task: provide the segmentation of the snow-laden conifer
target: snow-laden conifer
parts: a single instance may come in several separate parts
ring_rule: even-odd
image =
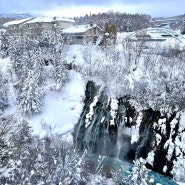
[[[39,87],[38,83],[38,79],[37,74],[33,74],[35,73],[31,70],[28,72],[28,76],[25,79],[22,86],[20,94],[19,99],[18,107],[20,111],[21,111],[23,115],[32,115],[32,114],[40,112],[42,108],[43,100],[43,96],[42,92],[41,87]]]

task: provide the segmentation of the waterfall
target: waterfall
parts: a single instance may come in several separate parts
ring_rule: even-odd
[[[142,137],[141,141],[135,153],[135,160],[141,157],[141,156],[145,158],[148,156],[146,156],[147,154],[148,152],[147,151],[149,150],[149,146],[151,133],[150,129],[152,125],[151,122],[153,119],[153,110],[151,113],[150,110],[147,114],[147,116],[148,120],[144,123],[144,133]],[[144,154],[141,152],[144,150]],[[146,155],[144,156],[142,155]]]
[[[75,127],[73,136],[75,145],[75,148],[81,150],[87,149],[94,153],[100,152],[100,154],[104,155],[108,155],[107,148],[109,147],[109,143],[107,142],[109,139],[109,135],[108,124],[110,115],[108,114],[106,106],[108,101],[108,97],[102,93],[102,87],[99,87],[95,86],[94,82],[88,82],[86,90],[86,99],[85,99],[83,111],[79,120],[76,126]]]
[[[95,86],[94,82],[88,82],[86,92],[86,99],[85,99],[83,111],[79,120],[75,127],[73,136],[76,149],[82,151],[86,149],[93,153],[102,155],[112,157],[118,158],[123,160],[126,155],[126,158],[129,154],[130,143],[130,136],[126,135],[124,131],[125,127],[124,116],[125,118],[127,107],[126,109],[125,99],[121,98],[120,99],[112,98],[108,98],[108,97],[101,88]]]
[[[126,122],[122,121],[119,126],[118,128],[117,143],[117,153],[116,158],[118,158],[119,160],[120,153],[122,149],[123,145],[124,147],[122,137],[124,126],[125,128],[125,123]]]
[[[151,125],[148,126],[147,124],[145,127],[144,133],[144,137],[143,137],[141,142],[139,146],[137,148],[135,155],[135,160],[141,157],[141,153],[144,147],[145,149],[147,144],[147,143],[150,136],[150,129]]]
[[[85,99],[83,111],[79,120],[75,127],[74,134],[74,142],[77,149],[82,151],[86,149],[96,154],[118,158],[122,160],[127,160],[131,161],[140,156],[143,151],[146,150],[148,151],[146,145],[148,145],[150,134],[150,126],[153,119],[152,111],[148,110],[143,116],[145,116],[145,120],[140,127],[144,134],[143,135],[138,133],[138,138],[140,134],[139,142],[131,143],[132,136],[129,132],[134,125],[136,120],[132,120],[136,114],[135,110],[131,107],[127,100],[127,97],[118,99],[114,98],[109,98],[101,88],[96,86],[94,82],[88,82],[86,90],[86,99]],[[126,123],[124,119],[126,117],[130,119]]]
[[[167,151],[165,150],[163,146],[168,137],[169,140],[170,133],[163,137],[163,145],[153,145],[153,141],[155,143],[155,134],[158,133],[160,134],[160,130],[154,128],[154,123],[167,116],[161,114],[159,111],[155,111],[151,109],[143,110],[136,110],[130,100],[132,98],[128,96],[119,99],[115,98],[111,98],[107,96],[105,91],[100,88],[101,87],[96,86],[94,82],[88,82],[86,89],[86,97],[84,101],[84,106],[80,118],[78,122],[75,126],[73,136],[75,146],[78,151],[83,151],[88,150],[92,154],[116,158],[124,161],[131,162],[141,157],[146,159],[150,150],[154,151],[155,155],[153,164],[149,167],[158,172],[163,173],[162,170],[163,166],[168,162],[168,170],[165,174],[171,175],[170,172],[172,168],[172,163],[167,161],[166,158]],[[174,117],[172,114],[172,118],[167,119],[168,127],[167,131],[170,132],[170,123]],[[160,169],[159,166],[162,166]],[[161,162],[161,158],[163,162]],[[153,148],[156,147],[157,149]]]
[[[86,149],[93,153],[111,157],[120,158],[118,159],[131,161],[138,157],[142,156],[143,150],[145,153],[149,152],[147,148],[149,144],[150,136],[150,126],[153,119],[152,111],[148,110],[143,116],[145,116],[145,120],[140,127],[144,134],[143,135],[138,133],[138,138],[140,134],[139,142],[131,143],[132,136],[129,130],[136,124],[132,117],[136,116],[135,110],[130,106],[126,98],[122,98],[118,99],[114,98],[109,98],[100,87],[95,86],[95,83],[92,82],[88,82],[86,92],[86,99],[85,99],[83,111],[74,131],[74,141],[75,145],[78,150],[82,151]],[[124,119],[126,117],[130,119],[126,123]]]
[[[125,126],[124,118],[125,116],[126,109],[124,105],[120,103],[119,104],[118,114],[122,117],[119,118],[118,116],[118,123],[117,121],[118,127],[117,142],[117,153],[116,158],[120,159],[118,158],[120,158],[120,153],[123,149],[124,145],[123,140],[123,133]]]

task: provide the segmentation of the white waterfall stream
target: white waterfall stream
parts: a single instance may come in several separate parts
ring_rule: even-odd
[[[74,131],[74,137],[75,147],[80,151],[88,150],[92,154],[103,156],[107,159],[125,161],[130,162],[141,157],[146,158],[148,153],[150,149],[150,144],[152,140],[153,132],[153,122],[159,118],[160,114],[149,109],[144,111],[138,117],[138,113],[130,107],[128,103],[124,101],[124,99],[109,98],[105,93],[101,93],[102,91],[101,87],[96,87],[93,82],[89,82],[87,86],[85,103],[83,111]],[[157,168],[161,162],[156,161],[158,162],[153,169],[160,172]],[[160,182],[158,177],[156,177],[158,182]],[[168,185],[171,183],[167,182]]]
[[[122,138],[123,130],[125,126],[125,122],[123,120],[118,127],[118,131],[117,142],[117,154],[118,155],[115,157],[119,159],[120,153],[123,146]]]

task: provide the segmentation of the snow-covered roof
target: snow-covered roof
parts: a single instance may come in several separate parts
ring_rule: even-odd
[[[0,29],[0,32],[6,32],[6,29]]]
[[[101,30],[103,29],[99,28],[96,24],[91,25],[89,24],[85,25],[78,25],[68,28],[62,30],[63,33],[83,33],[87,31],[92,28],[97,27]]]
[[[24,19],[11,21],[4,24],[2,25],[5,27],[7,27],[11,25],[18,25],[27,21],[31,20],[33,18],[26,18]]]
[[[49,23],[54,21],[54,18],[52,17],[38,17],[36,18],[26,22],[25,24],[29,24],[41,22]],[[76,22],[74,20],[65,18],[57,18],[59,17],[55,18],[55,21],[61,22],[59,21],[70,22]]]

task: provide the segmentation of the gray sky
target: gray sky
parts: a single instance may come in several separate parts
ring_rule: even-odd
[[[62,16],[71,17],[84,15],[92,13],[106,12],[110,10],[115,11],[130,13],[143,13],[151,15],[153,17],[168,17],[183,14],[185,14],[185,0],[111,0],[113,1],[107,0],[0,0],[0,13],[42,13],[47,14],[53,16]]]

